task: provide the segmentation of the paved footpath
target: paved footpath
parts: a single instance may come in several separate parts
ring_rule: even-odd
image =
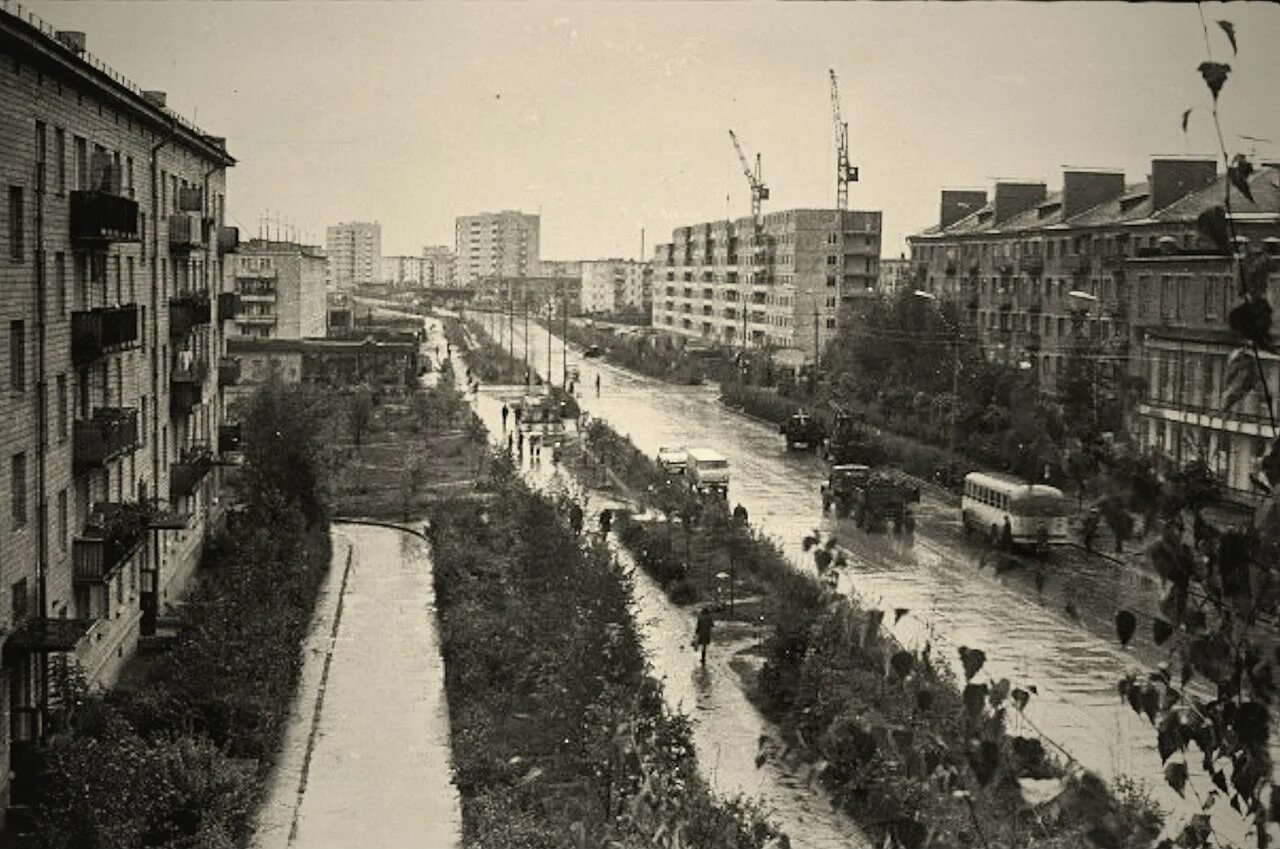
[[[259,820],[254,849],[342,849],[365,846],[383,849],[449,849],[460,844],[460,808],[451,779],[448,720],[428,546],[417,536],[390,528],[344,524],[333,527],[334,564],[312,626],[295,712]]]

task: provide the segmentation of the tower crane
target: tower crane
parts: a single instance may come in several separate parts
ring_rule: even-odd
[[[848,136],[848,124],[842,118],[837,79],[834,69],[829,69],[830,88],[837,153],[837,210],[848,210],[848,183],[858,181],[858,168],[849,163]]]
[[[752,206],[752,215],[758,226],[761,220],[761,207],[762,201],[769,199],[769,190],[762,179],[760,154],[756,153],[755,169],[753,173],[746,157],[733,130],[729,130],[729,134],[751,190]]]

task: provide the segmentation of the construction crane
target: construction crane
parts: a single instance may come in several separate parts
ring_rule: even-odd
[[[848,210],[848,183],[858,181],[858,167],[850,165],[848,145],[848,124],[842,118],[837,79],[834,69],[829,69],[831,97],[837,153],[837,210]]]
[[[762,201],[769,199],[769,190],[762,180],[760,154],[756,154],[755,169],[753,173],[746,157],[733,130],[729,130],[729,134],[751,190],[752,206],[752,215],[758,225],[761,220],[761,207]]]

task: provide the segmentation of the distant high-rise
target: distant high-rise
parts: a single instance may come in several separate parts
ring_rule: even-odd
[[[318,247],[289,242],[252,239],[242,244],[234,265],[234,277],[240,304],[234,318],[237,335],[259,338],[293,338],[324,337],[326,329],[325,257]]]
[[[451,287],[455,285],[455,271],[456,257],[454,251],[446,246],[424,246],[422,253],[423,265],[424,285],[435,287]]]
[[[456,281],[458,286],[471,287],[478,280],[490,277],[522,277],[536,275],[539,269],[539,244],[540,216],[523,214],[517,211],[503,211],[456,218]]]
[[[328,260],[327,286],[331,289],[345,290],[378,282],[382,273],[381,250],[381,229],[379,223],[349,222],[327,227],[326,249]]]

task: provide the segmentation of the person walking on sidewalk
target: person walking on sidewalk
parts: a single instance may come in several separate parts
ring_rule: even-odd
[[[714,620],[709,608],[703,607],[698,615],[695,630],[695,647],[700,648],[700,664],[705,668],[707,647],[710,643]]]
[[[596,393],[598,398],[600,397],[601,387],[601,378],[598,372],[595,377],[595,385]]]
[[[610,531],[612,522],[612,511],[606,508],[600,514],[599,519],[599,523],[602,536],[607,537]]]
[[[504,403],[501,409],[502,428],[505,431],[507,427],[508,417],[510,413],[510,409],[506,403]]]
[[[584,518],[584,514],[580,505],[575,502],[570,509],[570,523],[572,531],[575,537],[580,535],[583,527]]]

